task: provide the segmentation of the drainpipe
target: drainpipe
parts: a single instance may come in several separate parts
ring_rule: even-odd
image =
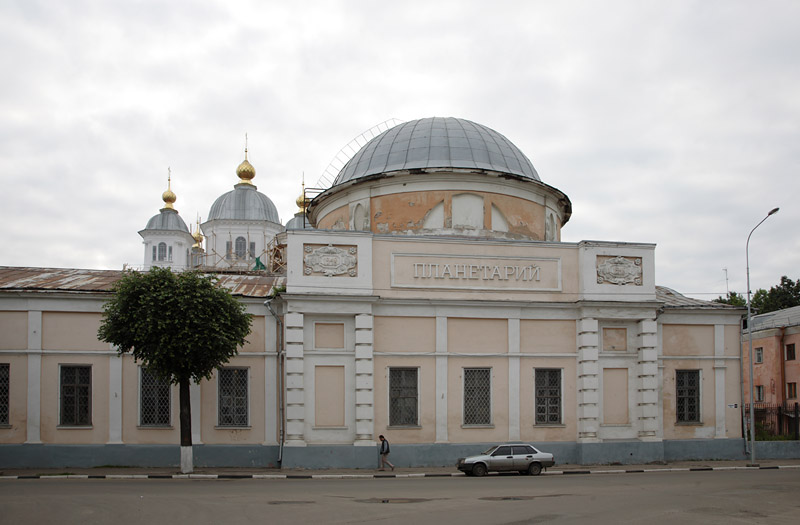
[[[273,309],[271,305],[272,297],[263,302],[277,322],[278,328],[277,332],[278,336],[278,360],[279,372],[278,376],[279,382],[279,448],[278,464],[282,465],[282,460],[285,437],[284,424],[284,394],[285,354],[283,332],[283,324],[281,319]]]
[[[749,441],[746,434],[747,428],[744,391],[744,366],[743,347],[744,343],[743,330],[740,329],[740,342],[739,346],[740,362],[740,408],[742,423],[742,433],[745,442],[744,447],[745,455],[750,455],[749,445]],[[740,328],[742,324],[743,318],[740,322]],[[748,325],[747,329],[749,330],[750,326]],[[749,386],[752,390],[752,385]]]
[[[780,330],[779,347],[778,351],[780,356],[780,383],[781,393],[779,399],[781,399],[781,404],[784,404],[786,401],[786,385],[785,358],[784,344],[785,334],[785,327],[781,327]]]

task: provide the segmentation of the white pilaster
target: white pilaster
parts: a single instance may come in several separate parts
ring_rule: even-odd
[[[715,324],[714,341],[715,362],[714,366],[715,396],[715,438],[726,438],[726,391],[725,387],[726,379],[726,361],[723,359],[724,355],[724,325]]]
[[[599,416],[599,360],[598,350],[599,346],[598,323],[596,319],[590,318],[582,318],[578,322],[578,442],[598,442]]]
[[[367,446],[374,447],[374,401],[373,316],[366,314],[355,315],[355,358],[356,380],[355,392],[356,414],[356,446]]]
[[[508,351],[509,355],[508,360],[508,403],[509,411],[508,415],[509,421],[508,436],[508,440],[512,441],[516,441],[520,440],[520,359],[519,355],[520,351],[520,319],[509,318],[508,321],[508,336],[509,346]]]
[[[637,395],[638,417],[638,436],[640,440],[651,441],[658,441],[659,421],[658,400],[659,382],[658,377],[657,324],[656,320],[641,320],[638,324],[638,357],[637,370],[638,376],[637,380],[638,388]]]
[[[436,316],[436,383],[435,387],[436,395],[436,443],[444,443],[448,442],[448,432],[447,421],[448,417],[447,402],[447,387],[448,368],[447,345],[447,317],[441,316]]]
[[[42,311],[28,311],[28,337],[27,360],[28,369],[27,392],[27,426],[26,443],[41,443],[40,427],[41,411],[41,365],[42,343]]]
[[[122,369],[123,359],[120,355],[110,356],[109,363],[109,390],[108,394],[109,412],[108,444],[122,444]],[[111,350],[117,350],[112,345]]]
[[[192,381],[190,384],[190,399],[191,421],[192,444],[195,445],[202,444],[202,403],[201,388],[199,384]]]
[[[286,446],[307,446],[304,437],[305,413],[304,366],[304,314],[296,312],[290,312],[285,315],[286,376]]]

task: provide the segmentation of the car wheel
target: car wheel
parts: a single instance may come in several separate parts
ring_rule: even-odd
[[[529,475],[536,476],[540,474],[542,470],[542,468],[541,464],[537,463],[531,463],[528,468],[528,471],[527,471]]]
[[[479,477],[486,475],[487,471],[487,469],[485,465],[481,463],[477,463],[479,464],[474,465],[472,469],[472,475]]]

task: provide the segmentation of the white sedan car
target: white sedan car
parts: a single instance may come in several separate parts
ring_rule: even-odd
[[[482,476],[491,471],[501,472],[512,471],[517,471],[522,474],[539,475],[543,468],[552,467],[555,463],[554,457],[551,453],[541,452],[530,444],[514,443],[493,446],[482,454],[459,459],[456,465],[459,470],[464,472],[468,475]]]

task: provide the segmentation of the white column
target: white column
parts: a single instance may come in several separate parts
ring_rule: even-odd
[[[508,351],[509,355],[508,360],[508,415],[509,421],[508,436],[508,440],[513,441],[520,441],[520,327],[520,319],[508,319],[508,336],[509,346]]]
[[[192,441],[193,445],[197,445],[202,444],[202,401],[201,388],[199,384],[191,380],[190,387],[190,399],[191,421],[191,425]]]
[[[448,413],[447,405],[448,375],[447,338],[447,317],[436,316],[436,346],[435,351],[437,355],[435,359],[436,367],[436,382],[435,386],[436,398],[436,443],[444,443],[448,442],[448,425],[447,427]]]
[[[375,446],[374,435],[374,401],[373,316],[368,314],[355,315],[355,361],[356,383],[355,387],[356,419],[356,446]]]
[[[726,438],[726,390],[725,386],[726,380],[726,367],[724,358],[724,325],[715,324],[714,341],[715,362],[714,367],[715,378],[715,438]]]
[[[114,355],[109,358],[109,393],[108,391],[109,413],[108,444],[122,444],[122,372],[123,358],[119,355]],[[138,401],[136,401],[133,406],[138,407]],[[116,351],[116,348],[112,345],[111,350]]]
[[[42,311],[28,311],[28,337],[27,360],[28,371],[27,390],[27,426],[26,443],[41,443],[40,425],[41,413],[41,367],[42,345]]]
[[[295,312],[290,312],[285,315],[286,377],[286,446],[306,446],[304,435],[305,416],[304,365],[304,314]]]
[[[638,436],[641,441],[661,441],[658,437],[659,426],[658,395],[658,362],[657,339],[657,322],[653,320],[641,320],[638,324],[638,361],[637,368],[638,376],[637,380],[638,386],[637,398],[638,412]]]
[[[598,323],[596,319],[590,318],[582,318],[578,322],[578,442],[598,442],[599,416],[599,373],[598,350],[599,346]]]

